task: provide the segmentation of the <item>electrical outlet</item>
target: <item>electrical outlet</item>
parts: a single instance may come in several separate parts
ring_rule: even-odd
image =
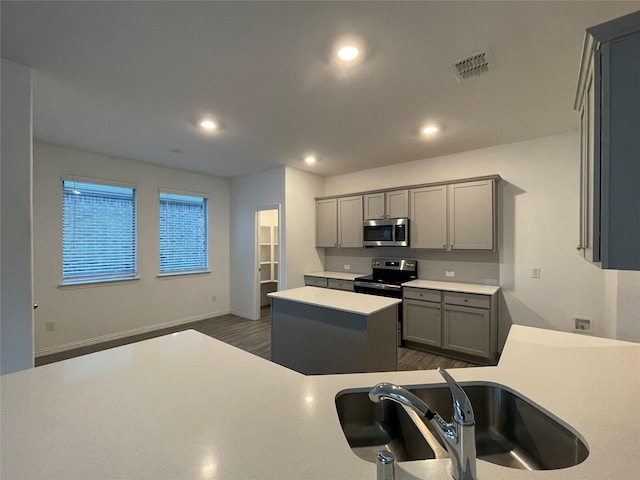
[[[345,271],[346,270],[350,270],[350,266],[351,268],[350,264],[345,264],[343,266]]]
[[[574,324],[573,331],[575,332],[592,335],[594,334],[594,323],[593,319],[584,317],[574,316],[573,318]]]
[[[212,302],[216,302],[217,300],[217,299],[216,295],[212,295],[211,300]]]
[[[531,269],[531,278],[540,278],[541,276],[541,271],[540,267],[535,267]]]
[[[51,321],[50,322],[46,322],[45,327],[46,325],[46,330],[47,332],[51,332],[55,331],[56,327],[56,326],[55,322]]]
[[[445,276],[448,277],[453,277],[455,276],[455,272],[453,271],[445,271]]]

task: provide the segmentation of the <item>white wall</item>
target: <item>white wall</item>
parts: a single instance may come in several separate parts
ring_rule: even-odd
[[[36,354],[47,353],[227,313],[230,309],[229,276],[229,182],[225,179],[140,163],[134,161],[40,143],[34,143],[34,275],[35,296],[40,306],[35,315],[35,340]],[[136,184],[138,228],[138,281],[60,287],[62,273],[62,183],[60,178],[62,174]],[[206,194],[209,198],[209,261],[211,273],[205,274],[158,278],[158,188],[164,188]],[[45,332],[45,322],[56,322],[55,332]]]
[[[324,178],[292,168],[286,168],[285,176],[286,206],[286,268],[287,288],[296,288],[304,285],[304,273],[322,270],[324,261],[324,249],[315,249],[315,201],[314,197],[322,195],[324,187]]]
[[[472,151],[325,178],[325,195],[331,195],[494,174],[499,174],[505,180],[499,185],[500,204],[499,209],[500,225],[499,246],[500,284],[504,292],[503,320],[507,314],[514,323],[569,331],[573,325],[572,315],[588,316],[595,319],[595,332],[597,336],[616,337],[616,326],[610,321],[604,321],[604,272],[580,258],[576,251],[578,236],[579,164],[579,133],[568,133],[555,136]],[[532,279],[530,273],[533,267],[541,267],[541,279]],[[503,328],[501,332],[502,340],[507,330]]]
[[[615,305],[616,317],[616,338],[636,342],[640,342],[640,272],[636,271],[615,271],[616,278],[616,301]]]
[[[0,374],[8,373],[33,367],[32,272],[32,150],[31,146],[32,130],[32,93],[31,72],[27,67],[1,60],[1,131],[0,184]]]
[[[283,166],[275,169],[256,174],[232,179],[231,184],[231,245],[230,254],[232,267],[231,272],[231,312],[245,318],[256,319],[256,307],[258,300],[258,294],[256,274],[257,270],[255,221],[257,208],[265,206],[281,206],[280,229],[285,232],[286,224],[284,220],[285,188],[285,174]],[[286,270],[286,259],[281,256],[279,266],[279,289],[286,289],[286,278],[283,274]],[[280,238],[280,253],[286,250],[286,239]]]

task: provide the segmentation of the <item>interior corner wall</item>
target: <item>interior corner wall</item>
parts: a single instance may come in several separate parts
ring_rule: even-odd
[[[35,294],[39,307],[34,316],[36,355],[45,354],[228,313],[230,309],[229,274],[229,206],[230,197],[228,180],[216,177],[146,164],[125,159],[36,142],[34,146],[34,280]],[[62,273],[62,174],[136,185],[139,280],[120,282],[61,287]],[[208,195],[209,227],[209,263],[211,274],[159,277],[158,239],[159,187]],[[55,331],[46,331],[46,322],[55,322]]]
[[[286,184],[285,188],[286,196],[286,266],[287,288],[296,288],[304,285],[304,274],[309,272],[323,270],[324,258],[324,251],[315,247],[315,197],[324,194],[324,178],[292,168],[286,167]]]
[[[285,191],[285,171],[283,166],[268,171],[232,179],[231,184],[231,248],[230,253],[232,268],[230,273],[231,295],[231,312],[244,318],[255,319],[255,306],[258,301],[256,245],[255,220],[256,208],[263,206],[281,205],[280,232],[286,232]],[[285,279],[279,282],[279,289],[286,289],[286,277],[281,273],[286,271],[286,257],[279,259],[279,279]],[[280,252],[286,251],[286,239],[280,238]]]
[[[33,333],[32,258],[32,79],[30,69],[14,63],[1,60],[1,133],[0,176],[0,373],[4,374],[31,368],[34,360]]]
[[[499,276],[504,302],[501,312],[501,342],[506,336],[510,323],[568,331],[573,328],[573,315],[595,318],[595,335],[607,337],[616,337],[616,325],[604,319],[604,272],[585,261],[577,254],[579,197],[579,133],[572,132],[558,135],[422,160],[325,178],[325,195],[332,195],[496,174],[502,177],[499,187]],[[530,278],[533,267],[541,269],[541,279]]]

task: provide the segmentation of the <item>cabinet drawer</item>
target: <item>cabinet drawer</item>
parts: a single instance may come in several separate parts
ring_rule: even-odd
[[[327,287],[328,283],[326,278],[320,277],[306,276],[304,277],[306,286]]]
[[[344,280],[332,279],[328,279],[328,287],[331,289],[337,289],[342,290],[353,291],[354,289],[354,285],[352,281]]]
[[[450,305],[455,305],[473,307],[486,309],[490,309],[490,297],[485,295],[450,292],[444,292],[444,303]]]
[[[433,290],[420,288],[408,287],[403,287],[403,297],[410,299],[421,300],[435,302],[441,302],[441,292],[437,290]]]

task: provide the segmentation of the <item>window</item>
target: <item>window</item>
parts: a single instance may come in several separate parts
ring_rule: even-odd
[[[136,218],[135,189],[127,187],[108,185],[72,180],[63,180],[63,283],[78,283],[135,278],[137,269],[136,260]]]
[[[207,199],[200,196],[194,196],[165,192],[160,192],[159,238],[160,274],[169,274],[205,271],[208,269],[208,236]]]

